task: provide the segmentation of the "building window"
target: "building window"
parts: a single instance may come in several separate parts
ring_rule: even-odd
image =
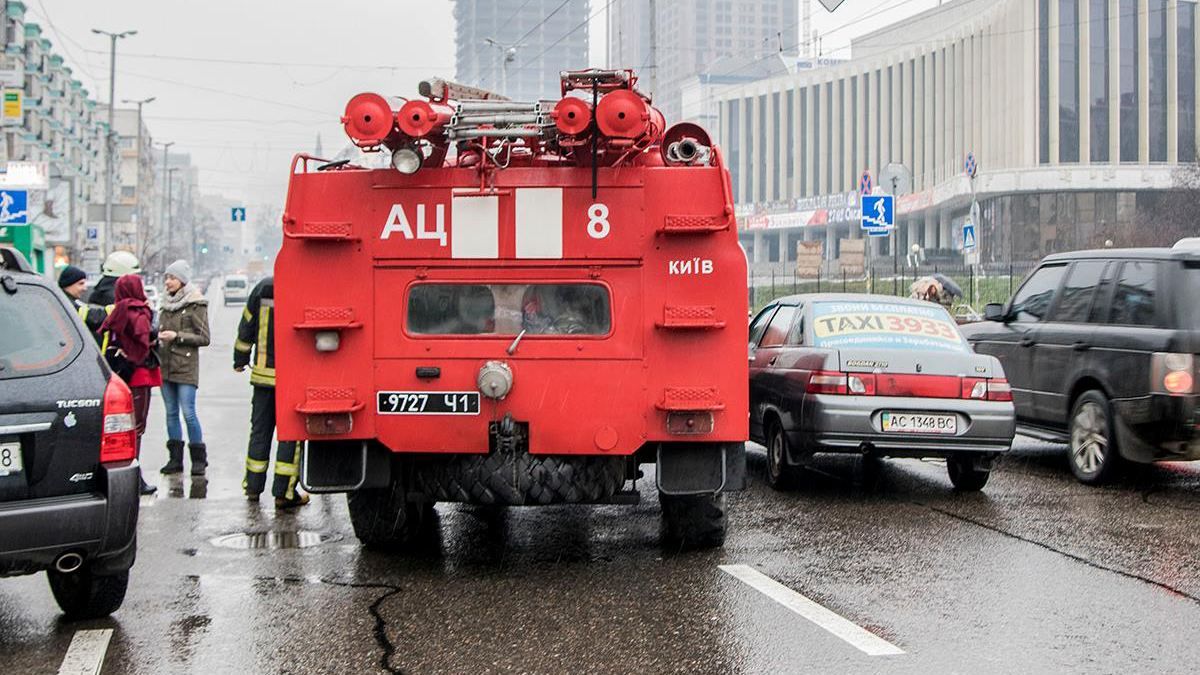
[[[1178,162],[1196,162],[1196,103],[1195,32],[1196,4],[1184,2],[1178,5],[1178,108],[1179,112],[1178,129]]]
[[[780,184],[782,172],[781,167],[781,155],[790,151],[790,146],[780,147],[778,141],[784,139],[780,131],[780,118],[781,114],[780,101],[780,94],[776,91],[772,96],[771,112],[772,132],[771,138],[777,145],[773,157],[773,163],[771,179],[773,191],[772,189],[771,199],[776,202],[782,198],[781,184]]]
[[[817,195],[821,194],[820,178],[821,174],[820,151],[820,140],[822,135],[821,118],[821,85],[815,85],[811,88],[813,117],[811,123],[813,131],[812,136],[813,144],[810,152],[812,159],[811,169],[812,173],[812,194]]]
[[[850,189],[854,189],[857,185],[856,179],[863,167],[858,166],[858,147],[859,141],[857,132],[859,112],[858,107],[858,76],[852,76],[850,82],[850,104],[849,113],[843,117],[850,121],[850,165],[843,173],[851,177],[851,184]]]
[[[767,159],[767,100],[766,95],[760,95],[756,101],[758,126],[758,144],[755,149],[757,157],[758,171],[754,181],[757,186],[757,200],[761,203],[767,202],[767,187],[769,179]]]
[[[836,86],[837,92],[837,107],[839,114],[831,116],[831,121],[836,121],[835,161],[831,163],[831,167],[836,164],[841,169],[840,175],[831,175],[830,192],[835,193],[844,191],[842,186],[846,171],[845,163],[847,140],[846,120],[848,119],[848,106],[845,91],[845,79],[839,79]]]
[[[786,173],[788,184],[788,194],[792,197],[796,196],[793,189],[795,172],[795,90],[786,92],[786,146],[784,150],[786,157]]]
[[[873,80],[875,88],[875,135],[874,133],[875,146],[874,150],[878,168],[882,169],[887,162],[882,152],[882,144],[881,137],[883,112],[885,109],[882,105],[883,84],[882,83],[882,70],[875,71]]]
[[[1138,0],[1119,0],[1119,59],[1120,81],[1119,85],[1120,99],[1120,151],[1119,162],[1136,162],[1138,158],[1138,88],[1139,84],[1138,69]]]
[[[836,145],[833,141],[834,137],[833,114],[833,88],[832,83],[828,83],[824,85],[825,91],[824,101],[826,108],[824,118],[825,123],[824,128],[825,137],[830,140],[828,151],[829,159],[825,165],[824,187],[827,192],[832,191],[833,181],[833,159],[835,151],[840,151],[840,137]]]
[[[1059,153],[1058,161],[1066,163],[1079,161],[1079,31],[1078,8],[1076,0],[1060,0],[1059,9]]]
[[[807,105],[808,89],[801,89],[799,101],[799,118],[800,150],[798,159],[800,170],[800,189],[799,196],[809,196],[807,179],[809,174],[808,167],[812,165],[808,161],[809,152],[808,143],[808,110]]]
[[[743,144],[747,167],[743,182],[743,198],[748,202],[753,202],[753,164],[755,160],[753,130],[753,113],[752,108],[753,98],[746,98],[741,101],[745,106],[745,120],[742,126],[743,132]]]
[[[1109,119],[1109,68],[1110,64],[1108,35],[1109,17],[1109,0],[1088,0],[1090,4],[1090,45],[1089,72],[1091,98],[1090,105],[1090,161],[1095,162],[1110,162],[1109,143],[1110,128]]]
[[[734,100],[725,103],[728,134],[730,149],[729,165],[730,169],[732,190],[734,195],[741,199],[739,161],[741,153],[739,139],[739,115],[740,101]]]
[[[1167,0],[1149,0],[1148,26],[1149,36],[1149,120],[1150,162],[1165,162],[1167,158],[1167,122],[1168,110],[1167,97],[1166,6]]]
[[[1049,6],[1049,0],[1039,0],[1038,40],[1039,46],[1039,163],[1044,164],[1049,163]]]

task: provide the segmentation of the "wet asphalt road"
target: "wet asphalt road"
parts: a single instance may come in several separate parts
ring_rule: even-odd
[[[762,448],[751,453],[752,488],[731,498],[731,530],[724,550],[682,553],[661,548],[653,480],[643,480],[641,505],[490,510],[439,504],[439,531],[419,556],[391,557],[364,551],[355,543],[343,496],[320,496],[297,514],[275,513],[272,503],[246,504],[240,486],[248,421],[249,385],[228,368],[238,308],[225,308],[213,307],[214,346],[207,351],[199,404],[211,455],[208,481],[159,479],[156,470],[165,460],[161,404],[156,397],[143,457],[161,493],[142,502],[139,557],[124,607],[110,619],[77,623],[61,622],[43,575],[0,580],[0,672],[56,673],[78,629],[113,629],[102,673],[465,673],[692,673],[1195,672],[1200,661],[1200,465],[1168,464],[1142,468],[1110,488],[1086,488],[1072,479],[1061,448],[1021,439],[982,494],[954,494],[941,463],[890,459],[873,468],[857,458],[823,458],[795,492],[775,493],[762,483]],[[896,656],[870,656],[719,569],[718,565],[747,565],[904,650]],[[258,532],[258,542],[279,548],[235,549],[216,545],[222,536]]]

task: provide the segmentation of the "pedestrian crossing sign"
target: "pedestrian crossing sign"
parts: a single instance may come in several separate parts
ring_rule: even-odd
[[[962,225],[962,240],[963,244],[962,249],[965,253],[973,252],[977,246],[977,240],[975,226],[973,222],[969,220]]]

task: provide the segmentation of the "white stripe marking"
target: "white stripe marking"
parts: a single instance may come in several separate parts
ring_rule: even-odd
[[[79,630],[75,634],[58,672],[61,675],[96,675],[100,673],[113,630],[109,629],[96,629],[94,630]]]
[[[499,257],[499,198],[494,195],[486,196],[452,196],[451,253],[452,258],[479,259],[495,259]]]
[[[518,188],[515,192],[516,258],[559,259],[563,258],[563,188]]]
[[[720,565],[720,570],[734,577],[811,622],[870,656],[898,655],[906,653],[903,650],[784,585],[746,565]]]

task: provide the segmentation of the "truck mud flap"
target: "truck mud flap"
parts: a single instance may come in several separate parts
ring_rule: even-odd
[[[664,494],[679,495],[711,494],[745,489],[746,479],[746,464],[744,443],[715,443],[711,444],[664,444],[659,447],[656,466],[656,480],[659,491]]]
[[[309,441],[302,455],[301,484],[306,491],[313,493],[329,493],[348,492],[366,488],[376,488],[388,486],[391,480],[390,465],[390,454],[386,449],[368,441],[330,442]]]

